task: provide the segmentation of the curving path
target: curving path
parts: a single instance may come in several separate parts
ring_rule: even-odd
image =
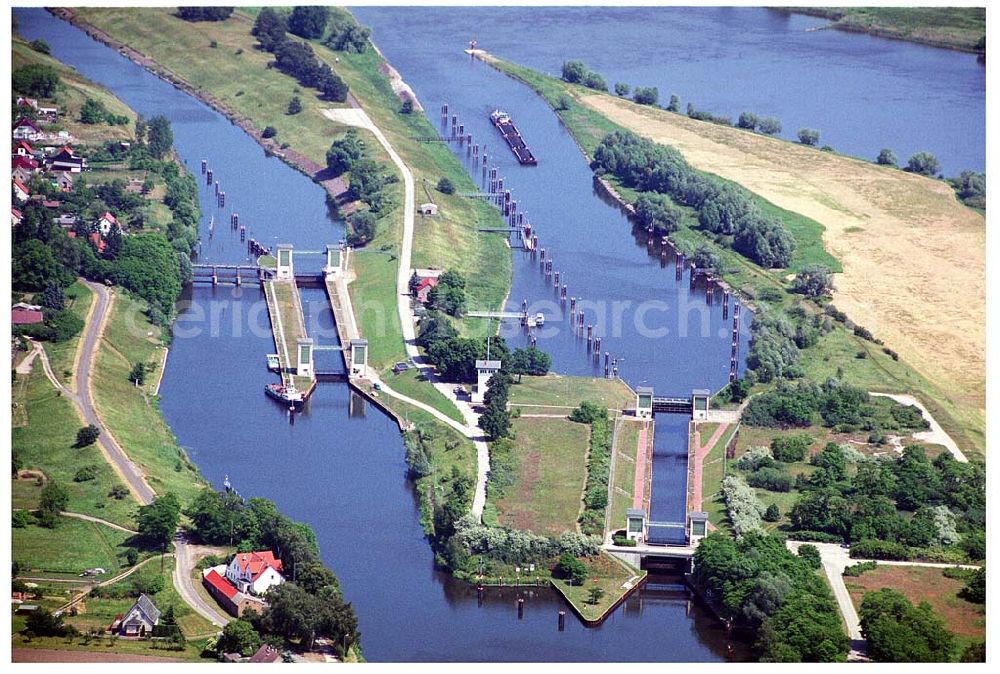
[[[415,317],[412,310],[409,291],[409,282],[411,265],[415,207],[415,187],[412,173],[381,131],[362,108],[323,109],[323,114],[334,122],[366,129],[373,134],[386,151],[402,175],[404,184],[403,233],[396,284],[397,298],[397,310],[400,320],[406,353],[429,381],[457,407],[466,423],[462,426],[430,406],[392,391],[376,376],[372,377],[386,393],[429,412],[439,419],[461,432],[473,442],[477,453],[477,477],[472,509],[474,515],[481,520],[486,500],[486,484],[490,462],[488,445],[478,426],[479,415],[464,401],[455,396],[453,388],[438,378],[432,365],[424,360],[416,345]]]
[[[955,441],[942,428],[926,408],[916,397],[906,394],[894,394],[874,392],[870,392],[871,396],[887,397],[903,405],[909,405],[917,407],[923,416],[930,424],[930,430],[911,434],[914,439],[933,444],[943,445],[954,457],[959,462],[967,463],[968,459],[960,449]]]
[[[224,554],[224,550],[205,546],[193,545],[189,543],[183,533],[178,532],[174,540],[176,561],[173,573],[173,583],[183,601],[191,607],[200,615],[218,627],[222,627],[232,620],[230,616],[220,611],[217,604],[207,602],[198,592],[192,575],[198,560],[210,554]]]

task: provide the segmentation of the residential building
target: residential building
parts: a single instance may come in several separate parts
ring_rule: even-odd
[[[19,169],[27,172],[28,176],[38,172],[39,168],[38,161],[31,157],[19,156],[14,156],[12,159],[12,172],[16,173]]]
[[[27,187],[18,179],[14,177],[13,182],[14,196],[18,201],[23,203],[29,199],[30,193]]]
[[[272,645],[264,644],[249,658],[248,662],[253,663],[275,663],[281,661],[281,655]]]
[[[15,166],[12,171],[12,178],[19,180],[24,184],[28,182],[34,174],[33,170],[20,166]]]
[[[109,212],[105,212],[95,225],[100,234],[105,237],[109,235],[112,229],[120,230],[121,226],[115,217]]]
[[[48,158],[47,162],[50,171],[58,172],[65,171],[72,173],[80,173],[87,166],[84,158],[75,154],[68,145],[63,145],[56,154]]]
[[[262,599],[251,596],[240,591],[221,574],[226,572],[226,565],[220,565],[206,570],[203,574],[203,585],[208,592],[225,611],[235,617],[241,617],[247,610],[252,609],[260,615],[266,606]]]
[[[43,132],[32,120],[25,118],[21,118],[13,127],[12,136],[14,140],[18,140],[35,141],[39,139],[43,136]]]
[[[11,311],[11,325],[31,325],[43,322],[44,318],[43,313],[39,310],[34,310],[19,308],[13,308]]]
[[[415,289],[415,296],[418,301],[423,304],[427,304],[430,290],[438,285],[438,278],[425,278],[418,283]]]
[[[14,146],[12,150],[12,155],[21,156],[33,157],[34,151],[26,141],[20,139]]]
[[[111,627],[111,631],[129,637],[143,637],[151,634],[154,627],[158,624],[161,613],[150,598],[144,593],[138,597],[135,603],[121,618],[117,618]]]
[[[16,208],[12,207],[11,212],[12,227],[20,224],[23,219],[23,214]]]
[[[226,579],[242,592],[262,596],[272,587],[284,582],[282,561],[275,558],[271,550],[237,553],[226,568],[225,575]]]
[[[56,185],[61,192],[72,192],[74,180],[71,173],[65,171],[60,173],[59,173],[55,181]]]

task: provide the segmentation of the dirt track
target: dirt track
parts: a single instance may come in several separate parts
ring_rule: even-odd
[[[727,127],[692,120],[684,116],[641,107],[609,96],[584,96],[584,102],[617,123],[653,139],[676,147],[692,165],[739,183],[781,207],[805,215],[825,225],[824,245],[845,268],[836,278],[835,304],[855,322],[868,328],[923,375],[940,386],[952,400],[985,409],[985,218],[957,202],[950,187],[942,182]]]

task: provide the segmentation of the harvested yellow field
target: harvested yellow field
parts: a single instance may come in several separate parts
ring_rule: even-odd
[[[814,219],[825,227],[823,238],[826,249],[840,260],[844,271],[836,276],[835,304],[857,324],[865,326],[929,380],[937,384],[954,402],[985,410],[985,218],[957,201],[951,188],[943,182],[728,127],[702,122],[601,94],[582,97],[583,102],[616,123],[659,142],[676,147],[693,166],[738,183],[783,208]]]

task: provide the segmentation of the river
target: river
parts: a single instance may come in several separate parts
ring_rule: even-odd
[[[264,355],[274,349],[259,289],[196,287],[185,295],[160,393],[160,406],[169,425],[206,478],[219,487],[226,475],[242,493],[273,499],[284,513],[315,528],[324,561],[334,569],[358,614],[365,656],[371,661],[530,661],[563,660],[715,661],[725,657],[725,636],[677,581],[653,584],[632,596],[600,629],[589,629],[572,619],[558,632],[557,612],[566,606],[550,589],[488,591],[480,603],[474,589],[435,570],[432,555],[421,530],[416,496],[405,475],[402,443],[394,422],[355,399],[343,384],[321,384],[303,414],[290,425],[284,412],[263,396]],[[289,240],[299,248],[318,249],[343,237],[343,225],[327,217],[322,189],[275,158],[267,157],[254,141],[220,115],[41,9],[16,9],[21,33],[29,39],[45,38],[52,47],[53,55],[110,89],[144,117],[165,114],[172,122],[178,154],[196,174],[206,158],[227,194],[227,209],[216,208],[214,192],[201,180],[203,259],[221,262],[245,261],[245,247],[228,227],[229,212],[235,208],[254,236],[268,245]],[[307,310],[319,331],[330,333],[330,312],[314,305]],[[555,360],[567,370],[579,369],[580,353],[569,348]],[[583,176],[585,167],[574,146],[565,145],[565,162]],[[627,229],[607,238],[608,247],[632,249]],[[589,179],[573,185],[580,198],[593,199]],[[523,620],[517,619],[516,596],[527,597]],[[211,237],[207,227],[213,216],[217,224]]]
[[[429,110],[436,113],[439,102],[428,82],[453,74],[462,82],[461,50],[474,38],[480,47],[506,59],[558,76],[564,60],[580,59],[603,76],[611,87],[615,82],[658,87],[660,103],[665,106],[673,92],[680,96],[682,112],[691,101],[697,109],[737,118],[743,110],[780,119],[784,138],[794,138],[801,127],[821,130],[821,143],[855,156],[873,159],[883,147],[892,148],[902,163],[914,152],[926,150],[936,155],[946,176],[956,175],[964,169],[985,171],[985,65],[978,63],[976,55],[838,30],[810,30],[829,23],[823,19],[752,7],[485,7],[467,8],[361,7],[351,9],[361,22],[372,27],[375,40]],[[517,101],[497,99],[495,103],[512,108]]]

